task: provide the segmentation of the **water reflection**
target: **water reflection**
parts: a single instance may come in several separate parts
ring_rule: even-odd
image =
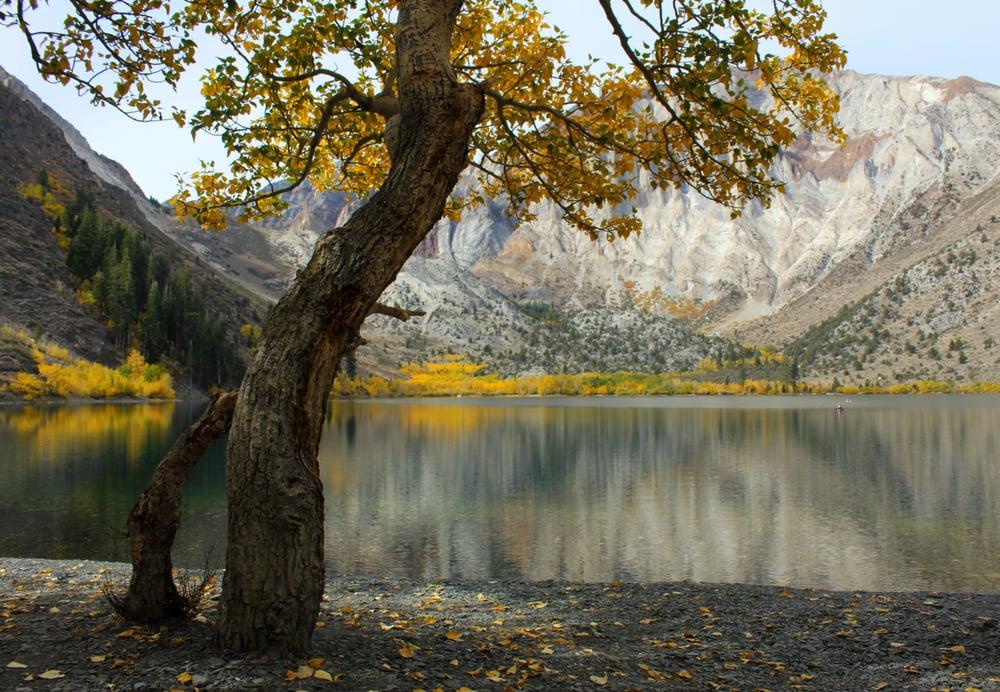
[[[338,572],[460,578],[677,579],[786,583],[843,588],[926,588],[986,590],[1000,589],[1000,475],[997,432],[1000,410],[996,404],[970,407],[939,399],[933,405],[879,408],[880,401],[838,417],[825,402],[805,408],[699,408],[527,406],[385,403],[343,403],[334,408],[322,449],[330,523],[326,552]]]
[[[334,402],[319,455],[327,495],[327,563],[334,572],[427,578],[609,579],[739,581],[849,588],[1000,590],[1000,397],[864,398],[839,417],[828,399],[704,399],[412,402]],[[0,520],[7,529],[0,537],[0,554],[126,558],[118,527],[166,447],[198,411],[168,405],[0,409]],[[186,494],[177,561],[196,566],[211,545],[221,558],[225,524],[223,458],[219,445],[197,469]]]
[[[180,432],[201,412],[194,406],[170,402],[153,404],[38,405],[0,408],[0,554],[12,556],[58,557],[127,560],[128,552],[124,537],[125,519],[138,494],[147,486],[156,464]],[[224,513],[224,477],[220,447],[215,447],[195,473],[185,499],[184,550],[192,557],[219,543],[225,532],[215,519]],[[199,527],[207,524],[212,529],[204,533]]]

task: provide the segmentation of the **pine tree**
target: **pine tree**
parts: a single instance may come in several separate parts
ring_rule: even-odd
[[[75,226],[72,239],[68,248],[66,262],[72,274],[81,280],[90,279],[100,267],[105,254],[105,235],[102,231],[102,220],[92,208],[84,208],[75,217]]]
[[[149,286],[146,298],[146,309],[142,327],[142,334],[145,356],[148,362],[158,362],[164,353],[166,346],[166,333],[164,319],[164,311],[162,299],[158,283],[153,281]]]

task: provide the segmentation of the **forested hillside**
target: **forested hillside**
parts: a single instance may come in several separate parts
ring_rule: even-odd
[[[178,387],[205,388],[214,385],[230,386],[239,381],[247,351],[239,332],[243,324],[260,322],[267,308],[263,300],[208,267],[187,249],[179,246],[148,221],[127,191],[102,179],[72,148],[62,130],[23,95],[23,88],[3,73],[0,85],[0,183],[0,322],[23,330],[36,340],[67,348],[72,355],[112,366],[122,362],[134,346],[150,361],[163,361],[175,374]],[[9,354],[0,353],[0,368],[9,374],[27,363],[12,346]]]

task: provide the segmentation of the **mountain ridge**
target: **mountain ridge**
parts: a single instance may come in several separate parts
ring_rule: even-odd
[[[993,215],[993,188],[1000,189],[1000,87],[969,78],[889,77],[845,71],[832,78],[843,102],[840,118],[849,140],[841,149],[819,138],[802,135],[778,159],[773,173],[788,182],[788,190],[768,209],[753,201],[739,219],[688,190],[652,190],[643,175],[637,181],[637,207],[644,231],[624,241],[592,240],[563,224],[552,205],[538,205],[536,220],[518,227],[503,214],[503,202],[489,200],[457,221],[440,221],[405,266],[383,299],[429,313],[402,326],[380,317],[367,322],[364,333],[373,343],[359,351],[363,365],[370,370],[389,373],[401,362],[456,350],[511,374],[547,367],[573,371],[599,366],[640,369],[646,367],[676,368],[709,354],[721,338],[789,345],[837,314],[842,307],[860,302],[921,262],[946,251]],[[308,258],[319,234],[342,223],[356,205],[337,192],[319,193],[304,185],[288,195],[289,209],[278,219],[213,235],[175,222],[149,203],[131,177],[94,153],[113,185],[122,185],[167,236],[246,289],[274,300]],[[585,346],[603,328],[622,338],[601,343],[601,354],[588,354]],[[995,356],[975,351],[976,373],[995,373]],[[534,306],[554,306],[563,322],[536,319]],[[859,377],[892,376],[891,369],[867,365]],[[981,252],[980,263],[994,263],[993,252]],[[940,372],[963,379],[974,374]],[[995,282],[992,271],[976,274]]]

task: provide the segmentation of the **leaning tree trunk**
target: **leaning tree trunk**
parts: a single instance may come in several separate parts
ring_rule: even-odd
[[[409,256],[443,213],[444,206],[466,163],[472,130],[484,111],[482,92],[474,86],[457,84],[449,60],[451,34],[462,0],[404,0],[399,7],[397,38],[397,79],[400,109],[386,138],[393,164],[383,185],[343,227],[330,231],[320,238],[310,261],[270,314],[255,358],[242,383],[229,440],[227,466],[229,513],[228,544],[219,627],[220,644],[228,650],[241,651],[281,650],[301,653],[309,647],[324,587],[324,552],[323,500],[317,453],[330,390],[338,360],[351,346],[361,324]]]
[[[133,569],[127,593],[122,597],[113,597],[115,607],[127,618],[142,622],[159,622],[166,618],[184,615],[188,605],[177,591],[172,574],[171,552],[181,516],[181,493],[191,471],[211,444],[222,436],[230,427],[237,399],[237,392],[215,395],[199,419],[180,437],[157,467],[149,487],[140,496],[130,512],[127,524]]]

